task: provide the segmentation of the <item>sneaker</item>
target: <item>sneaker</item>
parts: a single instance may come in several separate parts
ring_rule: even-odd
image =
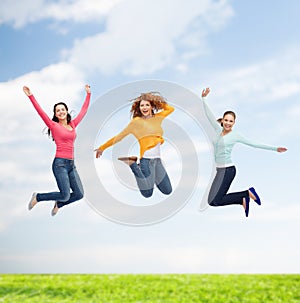
[[[31,199],[28,205],[28,210],[30,210],[36,205],[38,201],[36,199],[37,194],[35,191],[32,195]]]
[[[51,216],[55,216],[58,212],[59,209],[56,202],[55,202],[54,206],[51,212]]]

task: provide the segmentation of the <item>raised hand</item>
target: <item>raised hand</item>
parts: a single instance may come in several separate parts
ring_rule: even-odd
[[[202,90],[202,97],[206,97],[210,92],[210,88],[208,87]]]
[[[90,85],[86,84],[85,87],[85,89],[87,94],[91,92],[90,89]]]
[[[23,86],[23,90],[26,95],[28,96],[32,95],[31,91],[30,90],[27,86]]]

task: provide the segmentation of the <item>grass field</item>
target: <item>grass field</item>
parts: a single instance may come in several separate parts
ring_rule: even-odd
[[[206,302],[211,303],[244,303],[248,302],[267,303],[300,303],[300,275],[226,275],[184,274],[142,275],[120,275],[116,274],[98,275],[66,275],[62,274],[52,275],[9,275],[2,274],[0,278],[0,303],[7,303],[33,303],[37,302],[42,303],[52,302],[63,303],[69,302],[76,303],[107,303],[111,302],[116,303],[178,303]]]

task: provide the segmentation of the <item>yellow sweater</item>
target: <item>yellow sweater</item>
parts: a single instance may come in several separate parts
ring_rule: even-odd
[[[142,158],[145,151],[152,148],[158,144],[164,142],[163,136],[163,130],[161,126],[162,120],[174,111],[173,107],[169,105],[164,103],[163,106],[163,110],[158,113],[156,113],[153,117],[145,119],[140,117],[133,118],[126,128],[122,130],[119,134],[109,140],[98,148],[102,150],[102,151],[120,141],[125,137],[130,134],[134,135],[137,139],[139,143],[140,147],[140,158]]]

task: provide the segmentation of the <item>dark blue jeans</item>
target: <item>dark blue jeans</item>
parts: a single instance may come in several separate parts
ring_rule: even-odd
[[[140,191],[143,196],[147,198],[152,196],[154,187],[154,183],[160,191],[168,196],[172,191],[172,187],[167,173],[164,167],[160,158],[149,159],[147,158],[141,158],[139,164],[133,163],[130,167],[134,174]]]
[[[231,184],[236,174],[236,169],[234,165],[229,167],[221,168],[217,168],[217,173],[212,184],[211,188],[209,193],[208,200],[209,205],[214,206],[222,206],[234,204],[238,204],[243,205],[243,198],[248,197],[249,195],[248,190],[237,192],[227,194]]]
[[[82,199],[84,193],[82,184],[74,163],[74,160],[72,160],[61,158],[55,158],[52,164],[52,170],[54,175],[56,179],[57,185],[59,189],[59,192],[38,193],[36,198],[38,202],[43,201],[50,201],[48,200],[56,201],[59,208],[76,201]]]

